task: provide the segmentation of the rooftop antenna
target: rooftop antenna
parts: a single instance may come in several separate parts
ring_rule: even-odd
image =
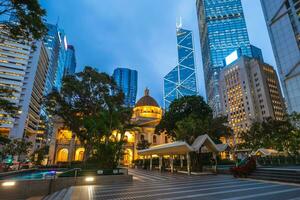
[[[180,15],[179,22],[176,22],[176,28],[178,29],[182,28],[182,19]]]

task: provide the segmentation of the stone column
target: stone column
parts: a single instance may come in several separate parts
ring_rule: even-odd
[[[183,167],[183,157],[185,156],[181,155],[180,156],[180,164],[181,170]]]
[[[150,171],[152,171],[152,155],[150,155]]]
[[[191,175],[191,164],[190,155],[188,152],[186,156],[187,158],[187,169],[188,175]]]
[[[143,156],[142,168],[146,167],[145,166],[145,156]]]
[[[162,172],[162,156],[159,156],[159,171]]]
[[[213,158],[215,162],[213,168],[213,170],[216,174],[217,172],[217,157],[216,152],[213,152]]]
[[[173,155],[170,155],[170,161],[171,173],[174,173],[174,162]]]

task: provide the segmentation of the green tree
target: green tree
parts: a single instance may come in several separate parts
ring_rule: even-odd
[[[113,78],[105,73],[100,73],[91,67],[86,67],[82,72],[78,73],[74,76],[68,76],[63,79],[63,85],[60,93],[55,91],[48,95],[46,102],[48,112],[54,116],[59,117],[63,120],[65,124],[71,131],[75,133],[78,138],[85,149],[84,161],[88,161],[91,155],[93,157],[89,160],[96,160],[103,166],[111,165],[113,167],[117,165],[118,159],[122,154],[122,148],[125,131],[130,128],[131,110],[123,107],[123,103],[124,95],[118,88]],[[119,140],[114,139],[113,131],[118,133],[120,136]]]
[[[20,162],[21,160],[21,156],[23,156],[27,157],[27,156],[29,152],[31,147],[32,147],[32,143],[27,141],[25,140],[27,139],[15,139],[8,143],[3,147],[2,152],[4,157],[11,156],[17,156],[17,161]]]
[[[158,126],[156,128],[156,133],[166,132],[168,134],[176,140],[182,140],[192,144],[195,139],[200,135],[207,134],[212,138],[217,141],[218,141],[221,136],[231,136],[232,132],[230,128],[227,125],[226,117],[221,117],[214,119],[212,113],[211,109],[201,96],[186,96],[172,102],[170,106],[168,111],[166,112]]]
[[[44,146],[34,151],[31,156],[31,160],[33,161],[35,165],[41,165],[42,162],[46,157],[49,153],[49,146],[45,145],[47,146]]]
[[[142,140],[141,141],[137,143],[137,150],[139,150],[148,149],[151,145],[151,143],[147,142],[149,141],[144,139]]]
[[[47,32],[47,29],[43,21],[43,18],[46,14],[46,9],[41,8],[40,4],[38,0],[2,0],[0,3],[0,17],[5,18],[10,17],[10,16],[14,17],[15,23],[9,22],[5,22],[5,26],[2,27],[7,30],[10,38],[17,39],[23,39],[27,40],[32,37],[32,38],[37,40],[42,38]]]
[[[1,86],[0,89],[0,112],[4,114],[1,114],[0,117],[0,125],[2,124],[1,122],[6,119],[10,117],[14,117],[13,118],[17,116],[19,108],[16,104],[9,100],[11,99],[15,96],[14,95],[15,90],[5,87]]]
[[[295,113],[287,116],[282,120],[277,120],[270,118],[265,119],[263,122],[256,122],[252,124],[251,129],[241,134],[241,138],[243,142],[240,146],[243,148],[248,148],[254,151],[260,148],[268,148],[275,149],[279,151],[283,151],[289,154],[297,154],[300,148],[300,134],[299,123],[300,115]]]
[[[225,121],[223,117],[213,119],[212,111],[208,105],[201,96],[186,96],[172,102],[168,110],[163,117],[160,123],[156,128],[156,133],[166,132],[168,134],[176,140],[180,140],[185,141],[191,145],[197,137],[204,134],[208,134],[210,137],[216,141],[218,141],[222,136],[227,137],[232,135],[231,129],[227,126],[227,122]],[[191,153],[192,165],[192,169],[202,171],[202,155],[200,150],[200,154],[195,152]]]

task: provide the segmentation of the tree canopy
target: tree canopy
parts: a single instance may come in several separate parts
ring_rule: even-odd
[[[130,120],[131,118],[131,109],[124,107],[123,102],[124,96],[117,86],[113,78],[105,73],[100,73],[91,67],[86,67],[83,71],[75,74],[74,76],[66,76],[63,80],[63,84],[60,92],[56,91],[49,94],[46,99],[46,106],[49,113],[62,119],[66,127],[76,134],[85,149],[85,160],[89,159],[102,160],[102,164],[106,167],[109,165],[116,165],[122,152],[122,145],[124,140],[125,132],[131,128]]]
[[[294,113],[285,117],[284,120],[277,120],[270,118],[265,119],[263,122],[257,122],[253,123],[251,127],[248,131],[241,133],[240,137],[242,138],[243,143],[239,145],[239,148],[246,148],[250,149],[254,151],[260,148],[269,148],[274,149],[279,151],[283,151],[289,154],[298,154],[300,147],[300,126],[299,128],[300,120],[300,114]]]
[[[166,112],[158,126],[156,128],[156,133],[166,132],[170,136],[177,140],[183,140],[191,144],[197,136],[204,134],[208,134],[213,140],[218,141],[221,136],[226,136],[231,135],[231,129],[226,125],[227,119],[223,117],[213,119],[212,111],[208,104],[204,101],[203,97],[199,96],[185,96],[172,102],[169,108]]]
[[[2,124],[1,122],[6,119],[8,118],[15,117],[17,116],[19,108],[15,103],[10,100],[11,99],[15,96],[14,95],[15,90],[5,87],[1,86],[0,89],[0,112],[5,114],[0,116],[0,125]]]
[[[8,31],[10,37],[14,39],[23,39],[27,40],[32,37],[34,39],[42,39],[45,34],[47,33],[47,29],[43,21],[43,18],[46,14],[46,9],[41,8],[40,4],[38,0],[2,0],[0,3],[0,17],[5,18],[11,17],[13,20],[13,22],[1,22],[7,25],[3,27]]]

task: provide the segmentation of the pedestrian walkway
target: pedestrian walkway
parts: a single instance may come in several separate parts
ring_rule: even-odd
[[[134,179],[132,183],[114,184],[116,185],[80,186],[69,188],[64,197],[65,200],[70,199],[78,200],[85,199],[91,199],[100,200],[104,199],[109,200],[139,200],[137,199],[146,200],[150,199],[171,200],[199,199],[210,200],[238,200],[242,199],[253,200],[300,200],[300,185],[296,185],[270,182],[266,182],[244,179],[236,179],[231,176],[227,175],[189,176],[182,174],[159,173],[155,171],[137,170],[131,170],[128,172],[133,175]]]

